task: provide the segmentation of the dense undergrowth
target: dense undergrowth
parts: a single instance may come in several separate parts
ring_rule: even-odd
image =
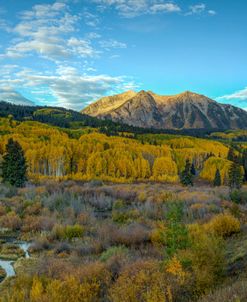
[[[235,280],[231,286],[227,282],[240,273],[237,265],[240,259],[245,259],[247,252],[238,250],[238,242],[245,238],[246,210],[247,192],[243,188],[241,205],[229,200],[228,188],[224,187],[215,189],[205,186],[187,189],[179,185],[157,184],[126,184],[104,185],[98,181],[86,183],[45,181],[37,185],[29,185],[24,188],[18,189],[4,185],[0,185],[0,225],[2,233],[33,241],[30,249],[31,259],[21,259],[16,267],[17,276],[6,280],[2,283],[0,301],[8,302],[13,301],[73,301],[99,301],[179,301],[219,301],[220,297],[228,297],[231,291],[236,298],[228,301],[245,301],[244,282]]]

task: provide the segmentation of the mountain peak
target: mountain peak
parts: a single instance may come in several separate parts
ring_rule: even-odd
[[[247,129],[247,112],[234,106],[221,104],[203,95],[189,91],[185,91],[180,94],[167,96],[158,95],[151,91],[142,90],[138,92],[130,91],[117,95],[103,98],[85,108],[82,112],[89,115],[101,118],[108,118],[118,122],[122,122],[130,125],[144,128],[173,129],[236,129],[240,128]]]
[[[186,90],[188,91],[185,91],[177,95],[179,96],[194,97],[206,97],[202,95],[191,91]]]

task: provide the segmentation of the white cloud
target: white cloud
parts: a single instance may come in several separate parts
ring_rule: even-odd
[[[120,15],[127,18],[131,18],[137,16],[146,14],[165,13],[163,12],[169,13],[173,13],[180,12],[181,8],[176,4],[175,4],[171,1],[165,1],[159,0],[161,1],[149,0],[92,0],[100,5],[101,5],[101,9],[103,8],[110,7],[108,6],[113,7],[117,10]]]
[[[196,15],[207,14],[211,16],[215,16],[217,14],[215,10],[209,9],[211,10],[207,10],[207,7],[205,3],[198,3],[200,4],[191,5],[189,8],[189,10],[186,14],[185,12],[185,16]]]
[[[60,66],[53,75],[49,75],[37,74],[27,69],[16,73],[17,77],[22,79],[24,88],[29,89],[31,93],[35,95],[35,99],[42,98],[45,94],[49,100],[49,104],[51,105],[61,106],[78,110],[82,109],[87,103],[97,99],[105,95],[120,91],[123,91],[130,87],[134,88],[136,85],[131,81],[123,77],[113,77],[105,74],[95,75],[90,75],[79,72],[76,68],[68,66]]]
[[[70,47],[70,51],[76,56],[87,57],[95,57],[101,52],[94,50],[94,49],[91,45],[90,41],[85,40],[76,38],[75,37],[71,37],[68,41],[67,45]]]
[[[150,11],[154,12],[152,13],[165,12],[171,13],[176,12],[180,12],[181,10],[181,8],[177,5],[173,3],[162,3],[164,4],[160,3],[162,4],[154,4],[154,5],[150,7]]]
[[[85,12],[83,15],[85,20],[86,25],[90,26],[95,27],[99,25],[100,21],[97,15],[93,14],[89,12]]]
[[[99,17],[87,11],[78,15],[72,14],[69,6],[70,0],[59,0],[52,4],[43,4],[35,5],[29,10],[18,13],[18,21],[14,27],[9,31],[9,35],[12,39],[6,48],[2,48],[4,52],[0,54],[0,58],[5,60],[6,64],[0,69],[0,96],[6,101],[31,105],[33,103],[22,96],[18,91],[25,91],[32,96],[30,99],[51,105],[50,104],[76,109],[82,109],[85,104],[103,96],[104,95],[125,90],[128,87],[135,87],[134,82],[122,76],[112,76],[105,74],[97,74],[97,70],[91,66],[95,65],[94,60],[107,51],[127,48],[126,44],[111,38],[105,39],[98,33]],[[17,59],[30,56],[30,62],[36,70],[28,68],[10,62],[19,62]],[[94,27],[94,31],[88,31],[88,27]]]
[[[199,14],[205,11],[206,7],[207,6],[203,3],[199,4],[198,4],[191,6],[190,5],[190,10],[192,14]]]
[[[31,10],[23,12],[19,14],[20,22],[12,29],[12,33],[18,35],[19,38],[12,40],[12,45],[7,48],[4,54],[1,54],[1,57],[18,58],[34,54],[50,60],[56,60],[68,58],[72,56],[83,57],[91,57],[97,53],[93,48],[90,41],[81,40],[71,37],[77,30],[77,24],[80,19],[79,16],[70,14],[67,4],[58,2],[53,3],[55,4],[42,4],[33,6]]]
[[[35,104],[31,101],[22,96],[19,92],[15,91],[12,87],[8,86],[0,86],[0,101],[10,102],[11,103],[19,105],[33,105]]]
[[[110,40],[104,40],[99,42],[100,46],[105,49],[108,50],[112,48],[127,48],[127,44],[113,39],[108,39]]]
[[[217,14],[215,10],[209,10],[208,13],[209,15],[214,16]]]
[[[226,100],[227,101],[234,100],[247,101],[247,87],[243,89],[235,92],[232,94],[222,96],[217,98],[218,101]]]

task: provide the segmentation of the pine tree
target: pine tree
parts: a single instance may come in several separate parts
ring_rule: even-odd
[[[239,190],[241,188],[243,180],[243,176],[241,168],[241,166],[233,162],[229,170],[229,186],[231,190],[235,189]]]
[[[244,170],[244,180],[247,181],[247,149],[244,149],[242,157],[242,163]]]
[[[221,186],[221,177],[219,169],[217,167],[214,180],[213,185],[216,186]]]
[[[194,177],[196,175],[196,171],[194,163],[192,163],[191,166],[191,173]]]
[[[26,174],[27,170],[26,159],[25,159],[23,150],[19,143],[11,138],[10,138],[6,146],[6,153],[3,157],[2,171],[3,181],[8,182],[12,185],[16,186],[17,187],[22,187],[27,179]]]
[[[235,155],[233,147],[230,147],[228,152],[227,159],[234,162],[235,160]]]
[[[180,180],[183,185],[188,186],[190,185],[193,186],[193,177],[191,171],[191,164],[188,158],[186,161],[186,163],[185,168],[183,172],[181,174]]]

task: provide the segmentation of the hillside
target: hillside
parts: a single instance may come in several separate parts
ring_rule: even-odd
[[[88,131],[86,127],[75,129],[67,129],[56,127],[35,121],[24,121],[22,122],[7,118],[0,118],[0,159],[4,152],[6,143],[10,137],[15,137],[19,142],[23,148],[27,159],[29,176],[36,178],[42,178],[57,177],[66,179],[68,177],[79,180],[89,180],[97,178],[106,180],[126,182],[137,180],[144,180],[167,181],[171,182],[178,181],[180,172],[184,168],[185,162],[188,157],[193,162],[198,173],[202,173],[204,180],[212,181],[217,167],[221,169],[223,175],[228,170],[229,166],[226,160],[228,149],[224,144],[216,141],[176,135],[167,135],[141,134],[136,136],[136,139],[116,136],[107,136],[101,133],[97,133],[97,129]],[[203,168],[204,164],[214,155],[216,162],[209,161],[206,172]]]
[[[38,106],[16,105],[8,102],[0,101],[0,117],[7,117],[12,116],[15,120],[22,121],[36,121],[49,124],[55,126],[66,128],[78,129],[86,126],[99,129],[100,131],[109,135],[116,135],[120,132],[133,132],[142,133],[144,129],[140,129],[124,124],[116,123],[110,120],[106,119],[102,120],[95,117],[72,110],[59,107]]]
[[[100,132],[109,135],[118,135],[122,133],[130,133],[131,137],[134,133],[138,134],[147,133],[170,133],[182,135],[189,135],[201,137],[204,137],[215,131],[220,129],[184,129],[180,130],[170,129],[151,129],[136,127],[119,122],[115,122],[110,119],[94,117],[93,114],[86,114],[71,110],[59,107],[37,106],[18,105],[2,101],[0,101],[0,117],[7,117],[11,116],[18,121],[36,121],[49,124],[55,126],[71,129],[76,129],[87,126],[98,129]],[[97,103],[92,111],[100,109],[96,109],[100,103]],[[127,94],[123,94],[123,99]]]
[[[247,129],[247,112],[231,105],[221,104],[205,96],[187,91],[178,95],[170,96],[161,96],[149,91],[141,91],[138,93],[129,90],[128,92],[118,95],[103,98],[85,108],[82,113],[103,119],[110,119],[113,121],[123,123],[137,127],[161,129],[238,129]]]

